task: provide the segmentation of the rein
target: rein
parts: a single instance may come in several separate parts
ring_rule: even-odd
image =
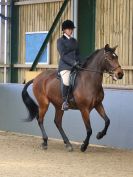
[[[107,73],[111,76],[113,73],[114,75],[114,71],[122,66],[118,65],[120,66],[116,67],[109,71],[102,71],[104,72],[96,70],[92,68],[93,69],[89,68],[84,68],[80,66],[78,68],[82,70],[87,71],[98,73],[103,74],[103,73]],[[108,57],[107,59],[106,54],[104,59],[106,61],[108,61]],[[105,54],[107,53],[103,53]]]
[[[89,68],[87,69],[80,66],[77,67],[80,69],[86,71],[94,72],[102,74],[103,73],[105,72],[103,72]]]

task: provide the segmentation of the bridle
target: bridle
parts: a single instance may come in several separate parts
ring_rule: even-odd
[[[84,68],[80,66],[78,68],[81,70],[93,72],[103,74],[104,73],[108,73],[110,77],[111,76],[113,75],[115,70],[121,67],[119,64],[117,67],[114,67],[108,71],[107,70],[101,71],[99,71],[89,67],[88,68]],[[104,63],[106,60],[109,64],[110,59],[107,58],[107,53],[109,52],[104,51],[104,57],[105,55],[104,59]],[[112,54],[117,55],[115,53]]]
[[[105,72],[108,73],[111,77],[114,73],[114,70],[115,72],[118,68],[122,68],[121,67],[119,64],[117,67],[111,67],[113,68],[108,71]],[[111,63],[109,61],[111,60],[107,58],[107,53],[109,52],[104,51],[105,59],[103,59],[109,63]],[[113,55],[116,56],[118,56],[114,53],[113,51]]]

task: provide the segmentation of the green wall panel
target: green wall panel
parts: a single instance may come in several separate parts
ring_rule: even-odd
[[[14,3],[12,0],[11,7],[11,82],[16,83],[18,82],[18,69],[13,68],[13,65],[17,63],[18,63],[18,42],[19,26],[19,7],[14,5]]]
[[[78,9],[78,39],[80,47],[81,56],[84,57],[88,55],[95,50],[95,16],[96,0],[85,0],[83,1],[79,0]]]

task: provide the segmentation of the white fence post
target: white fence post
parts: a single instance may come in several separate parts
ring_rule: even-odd
[[[10,70],[8,68],[10,64],[10,22],[9,18],[6,18],[10,16],[10,7],[9,5],[10,1],[8,0],[2,0],[0,3],[0,15],[1,13],[0,22],[0,69],[1,67],[0,73],[1,77],[0,75],[1,82],[2,81],[5,83],[10,80],[8,79],[7,79],[7,74],[10,75],[9,72]],[[9,75],[8,77],[9,78]]]

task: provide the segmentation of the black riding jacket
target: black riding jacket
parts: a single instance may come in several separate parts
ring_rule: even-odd
[[[76,39],[72,38],[68,39],[67,37],[63,35],[62,37],[57,40],[57,48],[60,55],[59,68],[58,67],[59,72],[63,70],[70,70],[70,72],[76,62],[78,62],[80,58],[79,49],[78,43]]]

